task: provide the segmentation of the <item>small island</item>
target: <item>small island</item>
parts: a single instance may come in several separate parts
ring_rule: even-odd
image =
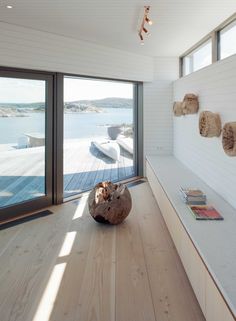
[[[27,117],[27,116],[24,111],[16,108],[4,108],[0,107],[0,117],[4,118],[5,116],[5,118],[14,117]]]
[[[105,111],[101,108],[97,107],[93,105],[80,103],[81,102],[72,102],[74,103],[69,102],[64,104],[64,112],[67,113],[100,113]]]

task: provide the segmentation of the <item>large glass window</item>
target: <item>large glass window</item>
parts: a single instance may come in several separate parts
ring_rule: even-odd
[[[212,41],[210,38],[209,40],[205,42],[200,46],[189,54],[184,57],[183,60],[183,74],[184,76],[190,74],[190,73],[198,70],[211,64],[212,62]]]
[[[51,138],[48,135],[49,121],[48,117],[51,110],[51,104],[48,104],[49,98],[49,84],[46,78],[39,76],[39,79],[28,78],[28,74],[22,74],[11,72],[5,73],[0,71],[0,214],[4,210],[3,208],[39,199],[43,199],[50,198],[51,192],[49,186],[52,179],[47,174],[50,169],[50,163],[47,151],[48,143]],[[37,78],[36,74],[31,76]]]
[[[218,60],[226,58],[232,55],[236,54],[236,16],[235,14],[219,26],[208,35],[209,40],[204,42],[204,39],[201,45],[197,47],[189,53],[185,54],[180,57],[181,69],[181,76],[187,75],[202,68],[207,66]]]
[[[142,114],[142,106],[140,102],[142,95],[142,85],[134,82],[66,76],[62,74],[55,74],[0,68],[0,222],[43,208],[53,203],[58,204],[62,202],[64,197],[72,196],[90,189],[100,181],[120,181],[142,173],[142,140],[139,145],[136,140],[142,138],[142,126],[137,126]],[[56,108],[53,108],[53,101],[57,102]]]
[[[135,107],[134,92],[135,84],[127,82],[94,79],[90,79],[75,77],[64,77],[64,198],[91,189],[96,184],[101,181],[119,181],[135,175],[134,156],[134,117]]]
[[[219,58],[222,59],[223,59],[230,56],[234,54],[236,54],[236,21],[233,22],[224,28],[219,32]]]

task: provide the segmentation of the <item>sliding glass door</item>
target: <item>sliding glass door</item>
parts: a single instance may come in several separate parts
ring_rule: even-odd
[[[135,156],[134,142],[136,137],[135,132],[134,116],[136,111],[135,84],[131,82],[114,81],[110,80],[93,79],[74,77],[64,77],[64,197],[72,196],[90,189],[97,183],[104,180],[115,181],[119,181],[136,175]]]
[[[117,182],[142,174],[142,84],[132,82],[69,76],[58,73],[52,73],[20,70],[0,67],[0,223],[50,205],[62,203],[65,198],[79,194],[92,188],[100,181],[110,181]]]
[[[0,70],[0,221],[11,216],[16,216],[17,213],[23,213],[28,209],[33,210],[51,204],[52,200],[52,95],[53,81],[52,76],[14,71],[10,71]]]

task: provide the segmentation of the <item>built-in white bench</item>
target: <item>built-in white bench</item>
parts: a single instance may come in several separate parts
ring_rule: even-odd
[[[148,156],[146,160],[146,175],[176,247],[194,291],[207,321],[231,321],[236,320],[236,210],[193,173],[174,157],[160,156]],[[186,205],[182,202],[179,192],[180,186],[195,187],[202,189],[207,194],[208,204],[212,204],[224,217],[224,221],[198,221],[194,219]]]

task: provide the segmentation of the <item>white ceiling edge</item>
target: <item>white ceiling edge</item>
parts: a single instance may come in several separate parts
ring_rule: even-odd
[[[14,9],[6,10],[4,3],[0,3],[0,20],[7,23],[12,23],[16,25],[70,38],[87,42],[132,53],[151,57],[162,56],[166,57],[179,56],[199,41],[236,11],[236,0],[230,0],[149,0],[148,4],[141,0],[121,0],[117,1],[105,0],[66,0],[29,0],[11,0]],[[144,46],[140,46],[140,41],[138,35],[138,30],[140,19],[143,13],[143,6],[146,4],[151,5],[150,16],[154,23],[153,25],[147,27],[151,32],[150,38],[146,38]]]
[[[66,39],[64,40],[68,40],[82,43],[86,43],[86,44],[104,48],[109,49],[115,50],[115,51],[125,53],[136,56],[143,57],[151,59],[155,58],[155,56],[141,53],[140,52],[136,53],[131,50],[127,50],[114,46],[110,46],[100,43],[93,41],[86,40],[82,38],[77,38],[72,36],[68,36],[64,34],[60,34],[60,33],[46,31],[42,29],[30,27],[24,25],[13,23],[8,22],[1,20],[0,19],[0,23],[2,23],[6,25],[12,26],[17,28],[18,27],[27,30],[31,30],[39,33],[46,34],[50,36],[60,37]]]
[[[137,81],[152,81],[153,77],[153,58],[120,50],[67,37],[16,25],[3,22],[0,22],[0,41],[1,45],[0,56],[0,64],[1,66],[56,72],[85,76],[101,77],[115,79]]]

